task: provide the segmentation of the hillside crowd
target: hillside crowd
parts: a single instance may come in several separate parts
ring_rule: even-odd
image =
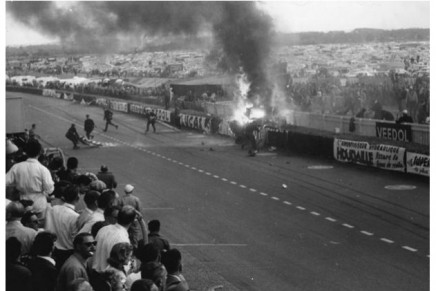
[[[118,194],[116,190],[118,185],[115,175],[103,164],[98,173],[79,173],[79,159],[72,157],[68,158],[65,165],[63,158],[54,154],[47,156],[37,138],[30,138],[21,149],[11,144],[7,148],[6,197],[6,291],[13,291],[100,291],[189,290],[189,286],[182,273],[182,253],[177,249],[171,248],[169,241],[160,235],[160,222],[157,218],[146,222],[142,214],[142,202],[134,193],[135,187],[129,183],[123,188],[123,194]]]

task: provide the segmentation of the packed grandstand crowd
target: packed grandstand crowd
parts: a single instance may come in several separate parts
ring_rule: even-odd
[[[7,191],[6,210],[6,290],[11,291],[86,291],[159,290],[189,290],[189,286],[182,273],[182,254],[160,235],[160,221],[155,219],[145,222],[141,212],[142,208],[141,200],[134,194],[135,187],[129,184],[120,190],[115,175],[103,164],[98,173],[80,173],[78,159],[72,156],[65,162],[62,156],[45,154],[36,134],[31,136],[28,140],[24,140],[21,148],[9,141],[6,149],[7,153],[6,186]]]

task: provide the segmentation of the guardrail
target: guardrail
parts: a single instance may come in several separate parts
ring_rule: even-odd
[[[313,113],[296,111],[290,111],[289,115],[286,118],[287,123],[292,125],[339,133],[348,133],[363,136],[367,136],[376,137],[376,122],[396,123],[392,121],[369,119],[355,118],[355,130],[351,133],[349,129],[351,116],[341,116],[337,115]],[[204,108],[205,112],[213,115],[217,115],[221,117],[226,116],[231,116],[234,104],[229,102],[223,103],[214,103],[204,102],[202,107]],[[412,132],[412,141],[415,143],[425,145],[430,145],[430,130],[429,125],[417,124],[410,124]]]

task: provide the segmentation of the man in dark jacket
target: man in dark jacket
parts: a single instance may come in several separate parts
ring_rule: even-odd
[[[75,124],[72,124],[70,128],[68,130],[65,136],[70,140],[72,141],[74,146],[73,149],[78,149],[79,147],[77,145],[79,141],[80,138],[75,127]]]
[[[149,129],[150,124],[153,128],[153,132],[155,133],[156,132],[155,123],[157,118],[155,113],[150,109],[152,108],[146,108],[146,112],[145,117],[147,119],[146,130],[146,134],[149,130]]]
[[[84,123],[84,131],[85,129],[87,139],[91,139],[94,137],[91,134],[95,127],[94,121],[90,118],[89,119],[89,115],[86,115],[86,119]]]
[[[108,168],[106,165],[102,165],[100,169],[100,172],[96,175],[99,180],[103,181],[106,185],[107,189],[113,189],[117,187],[117,183],[114,176],[111,172],[108,172]]]
[[[112,123],[113,113],[109,108],[106,108],[104,112],[104,120],[106,120],[106,123],[104,131],[105,132],[107,131],[108,127],[109,124],[117,128],[118,130],[118,125],[114,125],[116,124]]]

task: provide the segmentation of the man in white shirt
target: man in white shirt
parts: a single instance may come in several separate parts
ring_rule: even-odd
[[[77,186],[71,185],[65,191],[63,196],[65,203],[61,205],[56,205],[48,209],[46,220],[45,229],[57,235],[57,239],[55,243],[55,249],[53,252],[53,257],[56,262],[56,266],[59,270],[63,264],[73,252],[73,240],[77,232],[77,219],[79,215],[75,210],[75,206],[79,199],[79,190]]]
[[[28,160],[13,165],[6,175],[6,186],[14,186],[20,193],[20,199],[33,201],[33,211],[37,213],[39,218],[43,220],[47,206],[47,198],[54,190],[54,183],[50,171],[37,160],[42,151],[42,145],[36,140],[30,140],[26,145],[24,149],[28,157]]]
[[[115,193],[112,191],[108,191],[99,195],[97,199],[97,203],[98,207],[91,215],[86,223],[80,228],[78,233],[81,233],[86,232],[90,233],[94,224],[99,221],[105,221],[104,212],[105,209],[111,207],[115,200]]]
[[[97,244],[95,253],[93,257],[93,263],[92,268],[99,273],[101,273],[106,269],[108,265],[107,260],[109,258],[112,248],[115,244],[124,242],[126,243],[130,243],[128,229],[137,217],[137,212],[133,207],[129,206],[124,206],[118,214],[117,223],[112,225],[108,225],[100,229],[96,237]]]

